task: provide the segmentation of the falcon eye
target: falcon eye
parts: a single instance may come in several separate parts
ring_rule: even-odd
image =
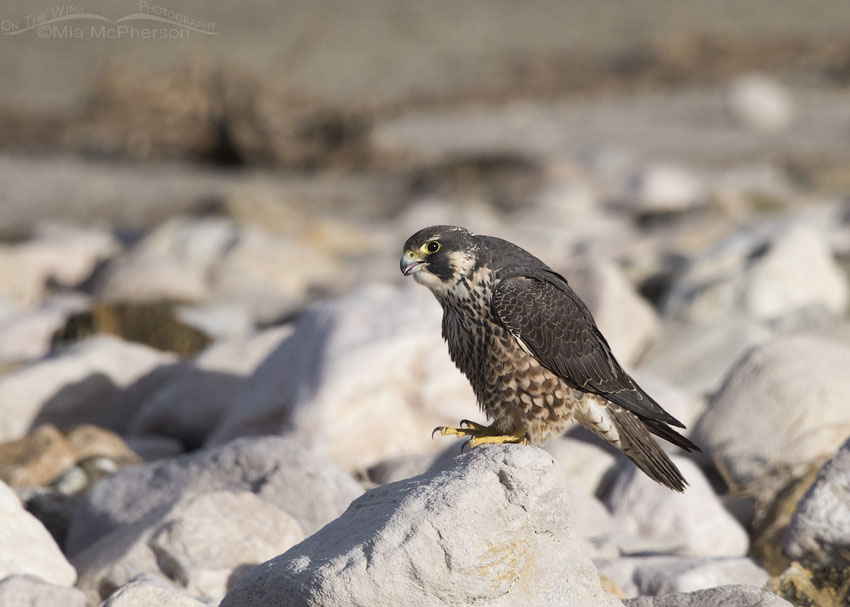
[[[441,246],[439,242],[437,241],[428,241],[430,242],[426,243],[425,248],[428,253],[433,253],[437,252],[440,248]]]

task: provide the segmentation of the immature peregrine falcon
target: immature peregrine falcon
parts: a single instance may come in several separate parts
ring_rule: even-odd
[[[674,490],[683,491],[687,483],[680,472],[651,437],[650,432],[689,451],[700,449],[669,426],[685,426],[660,407],[619,365],[588,310],[563,277],[522,248],[499,238],[475,235],[460,227],[434,226],[419,231],[406,241],[400,264],[402,273],[429,288],[443,307],[442,332],[452,360],[469,379],[481,408],[492,422],[490,427],[462,420],[459,428],[437,427],[442,435],[471,436],[470,446],[492,443],[544,443],[549,437],[563,433],[573,419],[624,452],[646,475]]]

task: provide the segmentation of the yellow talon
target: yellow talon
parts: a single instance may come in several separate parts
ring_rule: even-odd
[[[525,445],[529,444],[529,437],[525,430],[519,430],[512,434],[503,434],[491,426],[487,426],[466,420],[461,420],[459,428],[438,426],[433,430],[432,436],[439,431],[442,436],[454,435],[458,437],[472,437],[468,443],[471,448],[487,444],[502,444],[506,443],[521,444]]]

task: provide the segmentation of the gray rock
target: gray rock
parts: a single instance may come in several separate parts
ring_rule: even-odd
[[[731,315],[714,321],[694,324],[681,322],[666,322],[655,343],[640,362],[639,371],[663,378],[693,394],[711,394],[719,388],[732,363],[754,346],[767,341],[771,335],[770,330],[749,319],[736,315]]]
[[[792,559],[816,566],[850,567],[850,440],[847,440],[835,456],[822,467],[817,478],[799,503],[783,538],[783,552]]]
[[[673,492],[648,478],[634,466],[623,467],[605,499],[618,530],[623,534],[621,550],[628,553],[652,551],[711,556],[740,556],[746,553],[749,543],[748,534],[734,517],[726,510],[701,471],[692,461],[680,456],[672,456],[673,460],[690,484],[683,494]]]
[[[625,607],[793,607],[791,603],[765,590],[751,586],[741,585],[731,585],[681,594],[671,594],[649,597],[639,597],[624,601]]]
[[[247,379],[256,368],[282,340],[292,333],[291,327],[277,327],[253,334],[236,335],[217,341],[200,353],[194,360],[175,367],[173,373],[145,399],[128,423],[126,433],[131,436],[151,435],[176,438],[189,449],[202,445],[219,422],[226,409],[244,389]]]
[[[219,601],[227,591],[228,585],[253,566],[284,552],[304,538],[301,527],[290,515],[249,491],[214,491],[183,497],[168,508],[155,510],[136,523],[121,527],[106,535],[75,557],[74,563],[79,573],[77,587],[83,590],[95,601],[101,600],[113,590],[123,586],[139,573],[155,573],[166,577],[193,595]]]
[[[278,432],[326,456],[348,470],[364,470],[383,460],[400,455],[433,453],[445,446],[446,440],[432,440],[431,432],[436,425],[456,425],[460,419],[482,419],[469,384],[451,362],[440,332],[441,308],[428,293],[414,287],[402,288],[375,285],[359,289],[341,298],[316,305],[300,317],[294,332],[261,364],[249,380],[244,391],[237,396],[207,444],[219,444],[240,435]]]
[[[31,575],[11,575],[0,580],[0,607],[87,607],[85,594],[76,588],[51,584]]]
[[[769,578],[769,574],[751,559],[740,557],[718,557],[642,556],[605,559],[594,559],[594,563],[600,573],[606,576],[617,584],[627,596],[652,595],[659,595],[690,592],[722,586],[740,584],[762,588]]]
[[[196,356],[193,362],[198,368],[210,371],[228,372],[240,375],[250,376],[256,369],[293,330],[291,324],[267,329],[254,333],[234,335],[218,340],[206,348]]]
[[[0,481],[0,537],[4,538],[0,544],[0,579],[10,575],[31,575],[36,576],[49,583],[64,586],[73,585],[77,576],[75,570],[66,559],[50,534],[38,520],[24,509],[16,494]]]
[[[288,552],[256,568],[240,580],[222,602],[222,607],[337,605],[413,604],[418,605],[504,605],[613,606],[621,603],[601,588],[597,573],[586,556],[581,552],[566,488],[552,459],[540,449],[518,446],[496,446],[471,450],[422,476],[374,489],[352,504],[344,515]]]
[[[794,116],[794,104],[789,92],[777,81],[764,74],[753,73],[739,76],[731,84],[727,92],[727,105],[734,120],[744,127],[758,132],[771,133],[782,131],[790,125]]]
[[[124,469],[96,484],[81,501],[71,522],[66,547],[68,554],[76,555],[99,538],[120,526],[138,522],[154,510],[169,506],[181,497],[214,490],[250,490],[289,513],[297,520],[306,534],[310,534],[340,514],[363,491],[354,479],[324,458],[280,437],[257,437],[237,440],[223,446],[207,449],[177,458]]]
[[[805,336],[777,337],[756,348],[734,365],[722,389],[710,403],[694,430],[693,439],[717,460],[737,487],[745,489],[752,495],[768,504],[778,488],[818,460],[824,460],[834,454],[850,432],[850,411],[845,397],[850,391],[850,348],[832,341]]]
[[[125,342],[113,336],[102,335],[87,339],[72,346],[57,355],[28,365],[0,378],[0,400],[3,404],[4,413],[0,418],[0,441],[22,437],[33,424],[52,423],[62,426],[93,421],[107,428],[123,425],[137,404],[131,399],[123,398],[112,400],[120,391],[160,366],[172,363],[175,357],[140,344]]]
[[[207,607],[208,603],[203,602],[181,591],[159,576],[148,574],[141,574],[117,590],[102,603],[102,607]]]
[[[408,455],[391,458],[384,460],[368,469],[368,477],[370,481],[378,485],[388,484],[410,478],[425,473],[432,465],[436,459],[434,455]]]
[[[157,435],[177,439],[189,449],[196,448],[204,443],[238,393],[244,388],[246,377],[227,372],[202,370],[189,362],[175,367],[166,380],[140,406],[128,421],[126,433],[131,436]]]

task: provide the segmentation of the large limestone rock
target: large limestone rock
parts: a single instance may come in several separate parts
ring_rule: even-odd
[[[236,398],[207,444],[219,444],[240,435],[278,432],[327,456],[348,470],[358,470],[399,455],[435,452],[444,444],[431,438],[431,430],[438,425],[456,425],[461,418],[482,419],[469,383],[451,363],[440,333],[441,309],[430,294],[418,287],[401,288],[373,285],[312,308],[301,317],[292,335],[282,342],[250,378],[244,391]]]
[[[4,483],[0,482],[0,580],[10,575],[22,574],[36,576],[49,583],[62,586],[73,585],[77,576],[75,570],[66,559],[50,534],[39,521],[25,510],[16,495]]]
[[[0,378],[0,401],[3,405],[3,414],[0,418],[0,441],[19,438],[25,435],[34,422],[62,425],[91,422],[113,429],[126,423],[126,418],[132,413],[133,399],[115,398],[120,391],[160,366],[172,363],[176,357],[139,344],[126,342],[112,336],[101,335],[86,340],[72,346],[55,356],[31,364]]]
[[[121,526],[136,523],[155,510],[168,507],[181,497],[216,490],[249,490],[292,515],[308,535],[340,514],[363,491],[354,479],[326,459],[280,437],[256,437],[237,440],[223,446],[207,449],[177,458],[124,469],[96,484],[86,495],[78,506],[71,523],[65,547],[70,555],[76,555],[102,536]]]
[[[724,385],[694,429],[694,440],[717,459],[735,484],[768,501],[776,490],[789,479],[819,460],[825,460],[834,454],[850,432],[850,409],[847,405],[847,395],[850,391],[850,348],[836,342],[807,336],[779,337],[756,348],[734,365]]]
[[[850,440],[847,440],[833,458],[822,467],[815,481],[798,505],[783,539],[783,550],[790,558],[803,561],[814,566],[850,567]]]
[[[344,515],[288,552],[260,566],[241,579],[222,602],[222,607],[283,606],[365,606],[399,604],[426,606],[464,605],[615,606],[621,603],[602,589],[597,573],[580,547],[567,492],[560,473],[549,455],[535,448],[511,445],[480,448],[451,460],[423,475],[374,489],[353,503]]]
[[[723,506],[699,468],[690,460],[680,456],[672,456],[673,460],[690,484],[683,494],[673,492],[648,478],[633,465],[622,469],[605,499],[617,527],[624,535],[622,548],[629,552],[659,551],[693,555],[716,556],[741,556],[746,553],[749,543],[747,533],[740,524]]]
[[[100,601],[141,573],[152,573],[164,576],[193,595],[220,601],[230,584],[251,567],[284,552],[303,539],[303,532],[294,517],[249,491],[213,491],[182,497],[169,508],[155,510],[136,523],[120,527],[103,537],[73,559],[80,576],[76,587],[83,590],[95,601]]]

